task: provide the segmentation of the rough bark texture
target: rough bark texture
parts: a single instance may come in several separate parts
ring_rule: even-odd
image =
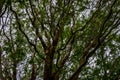
[[[46,54],[45,62],[44,69],[44,80],[54,80],[52,73],[53,59],[55,50],[52,46],[50,49],[46,50],[45,54]]]

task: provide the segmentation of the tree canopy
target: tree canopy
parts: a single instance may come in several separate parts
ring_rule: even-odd
[[[120,66],[119,68],[120,62],[120,0],[0,0],[0,80],[119,80],[120,78]]]

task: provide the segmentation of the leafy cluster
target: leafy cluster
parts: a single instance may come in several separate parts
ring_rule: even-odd
[[[0,79],[3,80],[119,80],[120,78],[120,35],[120,1],[118,0],[0,0],[0,58]]]

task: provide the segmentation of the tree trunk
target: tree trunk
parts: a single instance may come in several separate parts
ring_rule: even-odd
[[[44,68],[44,80],[53,80],[52,77],[52,66],[53,60],[50,56],[46,56],[46,58]]]
[[[45,53],[46,55],[44,69],[44,80],[54,80],[52,69],[53,63],[53,59],[55,51],[54,47],[50,47],[50,49],[46,50]]]
[[[59,80],[59,72],[58,72],[54,75],[52,76],[54,76],[54,80]]]

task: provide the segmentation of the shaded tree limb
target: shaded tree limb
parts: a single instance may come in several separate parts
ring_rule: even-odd
[[[10,10],[14,13],[18,26],[18,27],[21,32],[25,37],[30,45],[33,46],[34,50],[39,54],[39,50],[38,52],[36,45],[32,43],[29,39],[29,38],[26,34],[22,29],[21,26],[20,21],[17,14],[12,8],[12,6],[10,6]],[[44,59],[44,57],[40,57],[43,59]]]

